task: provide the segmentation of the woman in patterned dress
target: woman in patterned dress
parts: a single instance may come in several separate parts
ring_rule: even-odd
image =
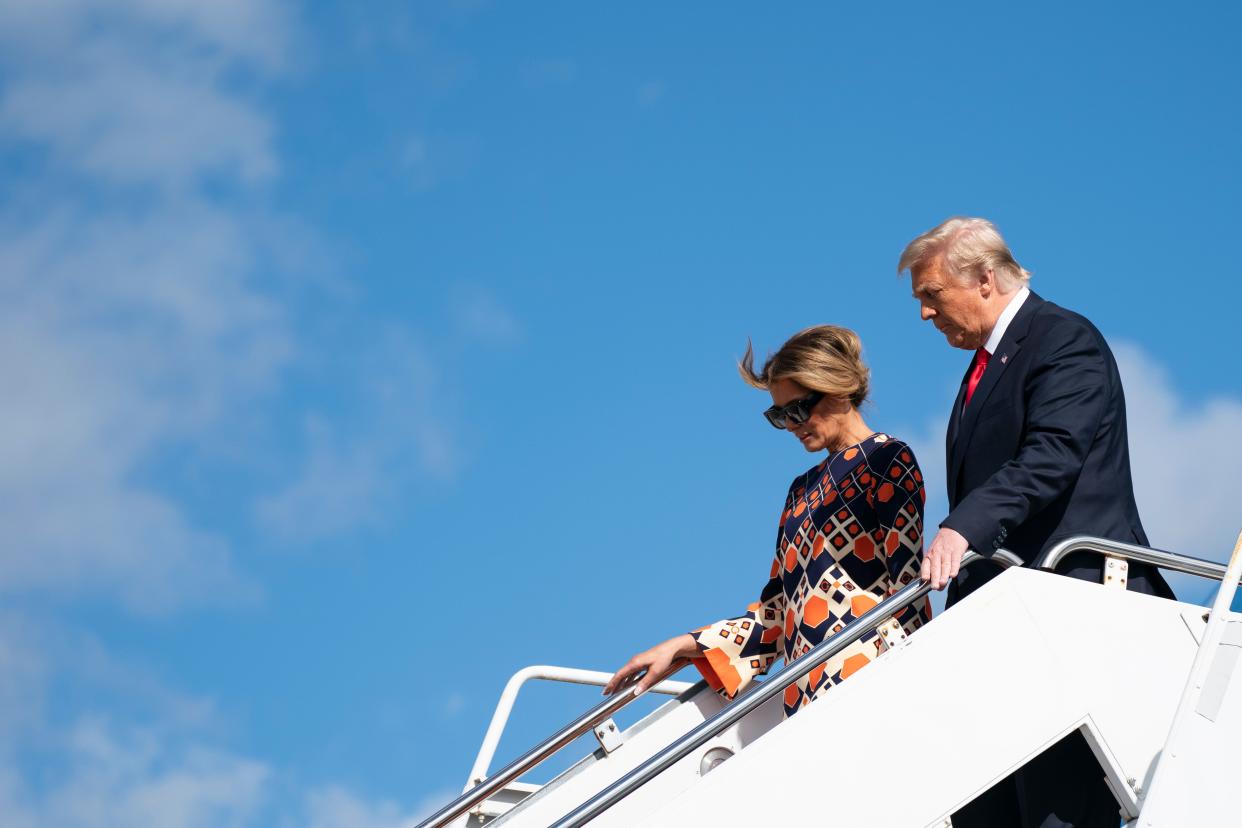
[[[867,425],[858,409],[868,396],[869,371],[862,360],[859,336],[849,329],[824,324],[794,334],[756,373],[750,346],[738,366],[743,378],[752,386],[769,391],[774,404],[763,413],[774,427],[791,432],[809,453],[828,452],[827,457],[792,481],[780,520],[776,548],[766,585],[744,614],[675,637],[635,656],[615,673],[603,692],[612,693],[645,671],[638,684],[645,690],[678,658],[691,658],[712,688],[731,699],[780,657],[791,662],[918,576],[922,557],[923,479],[910,446]],[[784,692],[786,717],[873,660],[883,650],[882,637],[873,631],[815,669]],[[926,597],[904,610],[897,620],[908,634],[931,619]]]

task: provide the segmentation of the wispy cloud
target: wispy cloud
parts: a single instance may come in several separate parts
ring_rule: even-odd
[[[0,129],[8,140],[26,141],[46,148],[61,171],[74,171],[116,184],[181,187],[206,174],[235,175],[248,182],[270,177],[277,169],[270,121],[228,76],[239,63],[264,74],[281,66],[292,31],[283,4],[272,2],[191,3],[180,0],[107,3],[97,0],[63,0],[49,3],[8,3],[0,11],[0,42],[6,54],[7,83],[0,105]]]
[[[126,825],[158,825],[167,828],[213,828],[252,824],[261,804],[264,784],[271,771],[262,763],[194,745],[178,749],[167,746],[157,733],[135,729],[121,730],[106,720],[85,719],[77,722],[60,735],[59,749],[66,765],[62,776],[45,791],[16,802],[0,803],[0,809],[31,826],[42,828],[109,828]]]
[[[325,786],[309,792],[305,799],[304,813],[306,817],[305,828],[410,828],[425,816],[434,812],[435,808],[423,806],[407,809],[390,800],[367,800],[340,786]]]
[[[284,63],[288,46],[296,31],[289,6],[280,0],[220,0],[207,4],[189,0],[47,0],[43,2],[23,2],[4,3],[5,30],[13,48],[26,52],[51,53],[66,46],[79,45],[83,38],[115,32],[141,36],[166,43],[173,54],[182,55],[191,44],[207,48],[222,55],[246,59],[272,69]]]
[[[440,36],[474,17],[482,4],[471,1],[412,3],[401,0],[375,0],[366,4],[346,5],[342,35],[358,56],[364,60],[378,54],[401,53],[408,81],[423,94],[433,98],[444,97],[459,90],[473,79],[476,71],[476,61],[472,54],[453,45],[454,38]]]
[[[113,658],[91,636],[60,629],[10,611],[0,615],[0,809],[6,828],[126,828],[133,825],[166,828],[262,828],[273,825],[294,828],[408,828],[440,804],[445,795],[404,807],[390,799],[370,799],[334,782],[307,785],[264,760],[222,746],[217,734],[225,729],[211,702],[177,693],[139,666]],[[64,720],[50,700],[67,686],[90,701]]]
[[[60,629],[10,611],[0,617],[0,690],[7,712],[0,719],[0,809],[6,825],[54,828],[85,826],[155,825],[185,828],[246,824],[257,812],[270,771],[264,763],[218,750],[200,738],[214,718],[210,704],[169,691],[143,670],[117,661],[91,636]],[[66,720],[49,700],[69,687],[96,700],[92,709],[78,709]],[[36,775],[24,771],[32,765],[42,768]]]
[[[14,197],[0,219],[0,377],[12,393],[0,416],[0,509],[10,530],[1,558],[0,590],[104,594],[138,610],[158,611],[218,596],[251,596],[255,589],[238,575],[225,540],[194,525],[176,500],[142,481],[141,468],[170,443],[195,441],[238,401],[260,395],[290,354],[291,340],[283,312],[258,286],[262,222],[214,204],[204,185],[208,176],[248,184],[276,170],[268,120],[250,99],[227,84],[224,76],[242,64],[260,79],[282,61],[284,6],[268,2],[210,4],[65,0],[53,3],[9,3],[0,8],[0,42],[7,79],[0,101],[0,140],[47,149],[46,162],[15,178]]]
[[[352,401],[349,410],[329,421],[325,417],[310,415],[306,421],[304,463],[284,484],[258,501],[255,513],[262,526],[287,542],[302,543],[316,541],[358,528],[378,526],[397,506],[402,493],[418,477],[447,481],[456,475],[465,459],[452,424],[452,397],[428,348],[402,328],[393,327],[375,337],[358,357],[354,381],[346,397]]]
[[[471,285],[458,288],[452,304],[460,334],[465,338],[492,344],[505,345],[514,344],[522,339],[524,331],[519,320],[499,299],[493,292],[479,285]]]
[[[452,718],[457,716],[465,710],[467,706],[467,699],[462,693],[453,692],[445,701],[443,710],[446,717]]]
[[[1242,463],[1242,399],[1223,395],[1203,400],[1189,401],[1173,386],[1168,368],[1135,344],[1119,343],[1115,349],[1126,390],[1129,431],[1136,495],[1142,519],[1152,545],[1172,551],[1225,562],[1242,525],[1242,511],[1237,508],[1234,475]],[[1180,595],[1196,598],[1215,586],[1198,578],[1176,575],[1171,579]]]
[[[299,27],[289,4],[275,0],[53,0],[0,4],[0,148],[24,159],[11,172],[0,217],[0,379],[7,391],[0,418],[0,512],[7,538],[0,555],[0,594],[10,603],[41,606],[41,621],[13,612],[0,615],[0,812],[13,828],[151,825],[191,828],[226,826],[406,826],[427,807],[365,797],[329,781],[306,785],[268,760],[230,747],[213,702],[166,688],[152,670],[117,659],[103,641],[51,622],[62,604],[84,598],[97,605],[146,614],[254,597],[261,588],[246,576],[229,530],[207,526],[178,486],[175,457],[198,469],[224,457],[262,465],[276,453],[237,425],[264,431],[285,417],[303,425],[289,476],[258,507],[262,525],[293,540],[312,539],[379,523],[413,473],[450,478],[462,462],[437,365],[424,345],[398,324],[380,333],[344,372],[355,378],[358,408],[341,420],[314,412],[278,414],[276,403],[292,366],[306,363],[297,310],[279,269],[291,260],[285,237],[298,223],[263,206],[281,168],[274,120],[262,101],[285,68]],[[496,307],[470,317],[494,331],[506,329]],[[434,141],[429,164],[442,161]]]
[[[417,134],[407,138],[397,151],[396,165],[407,177],[416,192],[426,192],[446,182],[457,180],[468,174],[474,165],[478,152],[478,141],[472,137],[463,135]]]
[[[363,526],[373,526],[383,513],[381,499],[385,497],[383,466],[384,460],[377,445],[348,443],[320,417],[310,416],[304,428],[308,448],[304,453],[303,465],[295,477],[277,492],[263,497],[256,503],[256,515],[266,530],[287,541],[304,542],[321,539]]]

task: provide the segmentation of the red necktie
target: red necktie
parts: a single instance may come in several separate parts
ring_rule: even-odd
[[[980,381],[987,367],[991,355],[983,348],[979,348],[976,352],[973,369],[968,382],[964,405],[968,405],[974,392]]]

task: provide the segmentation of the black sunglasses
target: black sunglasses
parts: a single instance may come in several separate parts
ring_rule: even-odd
[[[763,412],[764,416],[773,427],[779,429],[785,429],[787,421],[799,426],[807,421],[815,407],[825,395],[823,392],[812,392],[806,396],[782,406],[773,405]]]

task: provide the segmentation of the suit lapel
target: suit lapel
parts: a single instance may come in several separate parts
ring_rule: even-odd
[[[1017,355],[1028,332],[1031,321],[1044,301],[1036,294],[1032,292],[1014,317],[991,358],[969,404],[962,408],[965,392],[965,385],[959,393],[954,412],[957,428],[950,452],[949,477],[950,487],[954,490],[975,426],[992,390],[998,385],[1005,371]]]
[[[960,428],[963,404],[971,370],[969,365],[960,384],[958,392],[951,411],[951,415],[946,434],[946,471],[955,467],[955,452]],[[952,505],[956,503],[956,474],[948,474],[947,483],[949,502]]]

